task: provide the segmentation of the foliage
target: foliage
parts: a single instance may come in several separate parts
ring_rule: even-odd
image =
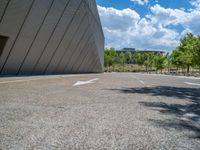
[[[155,54],[154,61],[154,65],[156,69],[156,71],[161,70],[161,73],[164,68],[165,68],[166,56],[160,53],[156,55]]]
[[[188,33],[185,37],[180,40],[180,45],[173,51],[172,56],[172,64],[178,68],[182,68],[183,69],[187,68],[187,73],[191,72],[190,71],[190,67],[197,66],[200,68],[200,38],[199,36],[195,36],[191,33]]]
[[[194,60],[193,58],[194,64],[196,64],[199,68],[200,71],[200,36],[198,36],[194,47],[193,56]]]
[[[176,69],[177,70],[182,69],[182,71],[186,69],[188,74],[190,72],[190,68],[193,67],[193,68],[198,67],[200,73],[200,36],[196,36],[191,33],[188,33],[187,35],[180,40],[180,44],[179,46],[175,48],[171,54],[167,53],[167,54],[152,52],[143,52],[137,51],[134,53],[129,52],[123,53],[124,52],[119,53],[118,54],[114,48],[106,49],[105,50],[104,58],[105,66],[106,67],[111,68],[113,69],[115,65],[118,68],[122,68],[118,65],[122,65],[123,70],[120,71],[130,70],[133,71],[140,69],[134,69],[128,68],[126,64],[136,64],[142,68],[145,68],[146,72],[152,71],[156,70],[156,72],[160,70],[162,72],[165,68],[169,71],[175,67]]]
[[[125,60],[126,60],[125,54],[121,52],[118,57],[119,59],[119,63],[123,65],[125,64]]]
[[[124,58],[125,56],[125,60],[128,64],[131,63],[132,57],[132,56],[131,52],[126,52]]]
[[[143,54],[138,51],[134,54],[133,58],[134,57],[135,62],[139,65],[143,65],[145,60]]]
[[[104,56],[104,65],[107,67],[112,66],[114,64],[116,55],[117,55],[115,49],[113,48],[109,49],[105,49]]]

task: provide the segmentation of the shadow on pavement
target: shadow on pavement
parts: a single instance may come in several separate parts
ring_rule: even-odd
[[[161,86],[158,86],[154,87],[148,87],[134,88],[112,89],[110,90],[119,91],[123,93],[129,93],[127,94],[133,93],[144,95],[158,96],[161,97],[167,97],[179,99],[186,102],[183,104],[179,104],[173,103],[169,104],[170,102],[167,103],[159,101],[157,102],[153,102],[147,101],[139,102],[142,106],[148,107],[156,111],[158,111],[162,114],[172,115],[172,119],[164,120],[153,120],[155,119],[148,120],[151,122],[160,127],[169,128],[171,127],[181,131],[185,129],[186,130],[191,131],[195,133],[195,137],[194,135],[193,138],[200,138],[200,88],[193,88],[179,87]]]

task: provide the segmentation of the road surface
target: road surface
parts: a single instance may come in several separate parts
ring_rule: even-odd
[[[41,76],[31,77],[0,77],[0,149],[53,149],[73,149],[108,149],[135,150],[139,149],[150,150],[164,149],[169,150],[200,150],[200,79],[159,75],[153,75],[134,73],[110,73],[106,74],[76,75]]]

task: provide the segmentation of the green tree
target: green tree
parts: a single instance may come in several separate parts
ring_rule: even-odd
[[[124,66],[126,58],[125,59],[125,55],[122,51],[119,55],[119,62],[122,66],[123,64],[123,72],[124,70]]]
[[[125,60],[127,64],[130,64],[131,59],[132,61],[132,56],[131,52],[126,52],[125,55]]]
[[[176,48],[172,53],[171,56],[171,61],[172,65],[174,65],[177,69],[177,70],[183,66],[183,61],[181,55],[182,55],[184,54],[180,51],[178,51],[180,50]]]
[[[181,39],[181,43],[177,49],[179,49],[177,50],[183,53],[179,53],[182,55],[179,56],[182,61],[183,65],[182,63],[182,67],[185,67],[186,65],[187,69],[187,73],[189,73],[190,69],[190,68],[194,63],[193,57],[196,39],[196,38],[192,33],[188,33],[185,37]]]
[[[119,55],[119,63],[123,65],[125,64],[125,59],[126,61],[125,55],[122,51]]]
[[[145,60],[144,61],[143,63],[146,69],[146,72],[148,72],[149,68],[149,55],[150,54],[146,53],[141,54],[144,55],[141,57]]]
[[[199,67],[199,74],[200,72],[200,37],[199,35],[196,39],[196,42],[194,47],[193,58],[194,64]]]
[[[154,65],[156,69],[156,73],[158,70],[161,70],[161,73],[165,67],[166,57],[166,56],[161,53],[157,53],[159,54],[155,55],[154,60]]]
[[[135,62],[139,65],[143,65],[144,63],[144,58],[142,54],[140,53],[142,52],[137,52],[139,51],[135,52],[134,57],[133,55]]]
[[[171,56],[168,52],[166,55],[166,66],[169,74],[170,71],[171,65]]]
[[[155,56],[156,55],[152,52],[153,53],[149,53],[148,57],[149,65],[150,70],[152,70],[154,58]]]
[[[148,71],[151,70],[153,65],[154,55],[154,53],[144,53],[143,55],[144,61],[144,65],[146,69],[146,72],[150,72]]]
[[[114,48],[109,48],[111,49],[105,49],[104,54],[104,65],[106,68],[107,66],[109,70],[112,65],[113,67],[116,59],[117,54]]]

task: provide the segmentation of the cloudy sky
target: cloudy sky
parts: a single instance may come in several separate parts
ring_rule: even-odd
[[[97,0],[98,8],[100,15],[105,36],[106,47],[113,47],[119,49],[126,47],[132,47],[142,49],[162,50],[171,51],[179,44],[179,39],[184,36],[187,32],[191,32],[195,34],[200,34],[200,0]]]

